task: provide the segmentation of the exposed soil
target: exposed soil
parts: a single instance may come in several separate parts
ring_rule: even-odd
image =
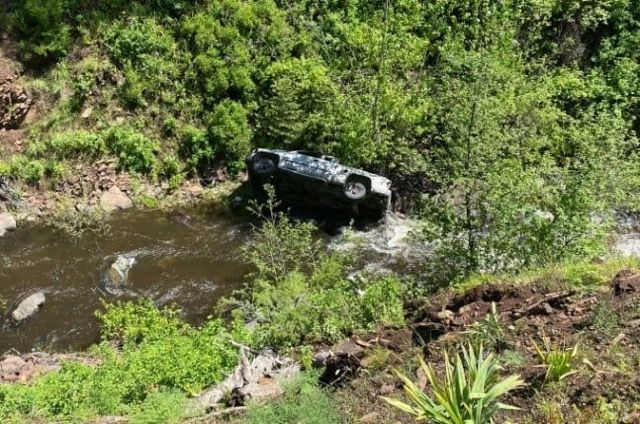
[[[506,374],[519,374],[528,384],[505,397],[504,402],[519,407],[520,411],[505,413],[496,422],[533,422],[537,423],[594,422],[601,405],[620,402],[622,422],[640,422],[640,415],[633,405],[640,402],[640,376],[637,372],[640,361],[640,273],[626,270],[619,272],[609,285],[594,291],[556,290],[534,284],[520,286],[500,284],[479,286],[463,294],[440,295],[415,310],[415,317],[408,327],[412,330],[386,330],[334,346],[324,378],[326,383],[340,386],[336,397],[345,413],[364,421],[379,422],[413,422],[412,417],[395,413],[379,396],[402,397],[402,383],[388,372],[392,368],[401,368],[403,372],[414,375],[417,356],[422,356],[438,370],[443,370],[443,350],[453,351],[459,343],[470,339],[491,311],[493,302],[499,317],[502,334],[496,337],[500,343],[485,342],[502,358]],[[578,344],[577,373],[558,383],[545,382],[545,369],[540,366],[532,343],[542,344],[543,337],[547,337],[554,348],[569,348]],[[388,349],[386,364],[376,371],[370,365],[370,355],[380,355],[380,348]],[[417,376],[420,385],[429,390],[424,376]]]
[[[58,370],[64,362],[72,361],[81,363],[92,366],[97,364],[98,360],[87,355],[74,353],[64,354],[51,354],[40,352],[35,352],[21,355],[16,352],[9,351],[0,357],[0,383],[30,383],[38,376],[53,371]]]

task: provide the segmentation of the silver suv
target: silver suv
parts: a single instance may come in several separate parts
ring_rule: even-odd
[[[250,180],[254,185],[260,187],[268,183],[274,186],[280,198],[287,201],[304,205],[315,204],[333,208],[346,210],[357,216],[364,216],[377,219],[385,215],[389,208],[391,200],[391,181],[384,177],[340,164],[335,157],[304,151],[289,151],[259,148],[252,151],[245,159]]]

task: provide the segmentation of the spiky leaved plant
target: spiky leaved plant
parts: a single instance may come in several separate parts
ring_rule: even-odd
[[[427,394],[405,375],[396,370],[396,374],[404,383],[404,388],[411,404],[405,403],[396,399],[382,398],[392,405],[415,416],[417,420],[425,420],[438,424],[482,424],[493,423],[494,416],[499,410],[518,409],[497,401],[500,397],[525,383],[517,374],[501,379],[498,372],[500,368],[498,361],[492,353],[484,357],[482,344],[476,350],[470,344],[467,349],[462,347],[462,355],[456,354],[455,361],[451,361],[445,350],[445,373],[443,379],[438,378],[432,366],[420,359],[421,368],[427,377],[432,389],[432,396]]]
[[[542,340],[542,346],[539,346],[532,338],[531,340],[538,356],[540,364],[546,368],[545,382],[555,382],[560,381],[579,371],[576,367],[576,360],[578,353],[578,344],[570,348],[565,348],[563,343],[561,348],[553,348],[548,337],[543,335]]]

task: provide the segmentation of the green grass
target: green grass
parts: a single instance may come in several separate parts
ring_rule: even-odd
[[[328,391],[317,385],[318,374],[314,372],[306,372],[284,386],[285,395],[282,399],[262,405],[250,404],[246,417],[242,422],[249,424],[295,424],[299,423],[310,424],[330,424],[343,422]]]
[[[640,269],[640,258],[628,257],[612,257],[601,262],[589,261],[570,261],[554,264],[539,268],[524,271],[517,274],[512,273],[494,274],[481,274],[470,276],[454,286],[454,290],[458,292],[465,292],[473,288],[484,284],[505,283],[520,285],[535,284],[552,288],[576,288],[588,291],[593,290],[609,282],[622,269]]]
[[[231,343],[232,339],[246,343],[244,331],[230,332],[218,320],[210,321],[201,328],[194,328],[179,319],[176,311],[156,309],[151,303],[144,302],[140,304],[122,304],[109,306],[101,317],[104,342],[93,348],[92,353],[101,361],[96,367],[73,362],[64,363],[60,370],[43,376],[31,384],[0,385],[0,422],[21,418],[28,421],[45,419],[57,422],[83,422],[96,416],[117,415],[130,415],[133,422],[145,423],[158,422],[177,422],[183,413],[186,396],[197,394],[206,387],[222,380],[237,365],[237,350]],[[118,350],[113,347],[114,343],[122,346]]]

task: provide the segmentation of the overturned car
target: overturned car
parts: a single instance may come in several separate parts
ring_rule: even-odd
[[[384,177],[358,169],[342,165],[334,157],[306,151],[289,151],[259,148],[251,152],[246,158],[246,162],[250,180],[254,185],[260,187],[268,183],[274,186],[279,197],[288,202],[305,206],[313,204],[346,211],[356,216],[377,219],[383,217],[389,208],[391,200],[391,181]]]

